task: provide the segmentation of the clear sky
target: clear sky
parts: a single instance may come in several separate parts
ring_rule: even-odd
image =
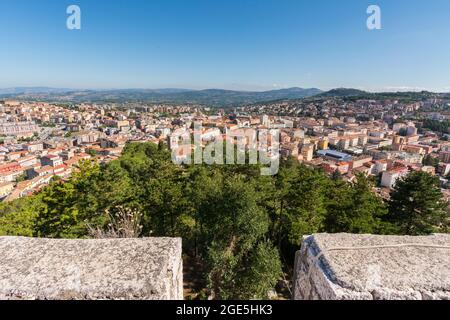
[[[31,86],[44,86],[74,88],[217,88],[257,90],[297,86],[327,89],[338,87],[354,87],[373,91],[423,88],[438,91],[450,91],[450,0],[170,0],[0,0],[0,87]],[[72,4],[80,5],[82,15],[82,29],[73,31],[66,29],[66,8]],[[369,4],[378,4],[382,11],[382,30],[369,31],[366,26],[367,15],[366,10]]]

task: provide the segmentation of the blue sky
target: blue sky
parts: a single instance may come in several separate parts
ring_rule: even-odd
[[[173,87],[198,89],[205,88],[219,88],[253,90],[264,90],[295,86],[328,89],[336,87],[354,87],[372,91],[414,89],[423,88],[438,91],[450,91],[450,0],[188,0],[0,0],[0,87],[39,86],[82,88],[152,88]],[[82,13],[82,30],[72,32],[66,28],[66,7],[72,4],[80,5]],[[369,31],[366,26],[366,10],[369,4],[378,4],[382,11],[382,30]]]

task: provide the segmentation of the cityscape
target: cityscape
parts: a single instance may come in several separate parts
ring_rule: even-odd
[[[448,179],[450,171],[450,96],[428,92],[399,94],[368,98],[355,96],[345,96],[347,89],[337,89],[326,93],[302,99],[270,102],[223,108],[212,108],[205,105],[134,103],[53,103],[37,101],[3,100],[0,106],[1,139],[0,194],[3,201],[7,202],[33,194],[49,184],[53,177],[68,179],[81,160],[90,160],[103,164],[118,159],[127,143],[143,143],[164,144],[173,150],[178,150],[178,143],[182,136],[194,134],[193,122],[203,123],[200,134],[203,141],[201,146],[236,130],[234,137],[240,135],[245,136],[245,130],[279,130],[279,157],[296,159],[300,163],[322,170],[331,175],[339,173],[345,181],[352,182],[359,173],[376,178],[376,193],[386,200],[397,180],[413,171],[423,171],[439,178],[441,190],[446,200],[450,198],[450,184]]]
[[[450,29],[445,16],[449,3],[439,0],[430,5],[421,0],[371,3],[353,0],[342,6],[326,0],[313,4],[308,1],[215,2],[197,1],[112,2],[102,16],[99,3],[43,0],[43,6],[20,0],[4,4],[13,21],[11,31],[0,29],[0,36],[9,47],[0,51],[0,225],[0,300],[104,300],[185,301],[169,312],[179,316],[213,317],[221,311],[206,303],[214,301],[252,301],[253,305],[224,305],[221,315],[276,315],[276,303],[318,300],[450,300],[450,95],[448,45],[443,39]],[[394,15],[405,11],[422,23],[410,25]],[[323,13],[325,7],[333,10],[335,21]],[[193,299],[205,304],[189,304]]]

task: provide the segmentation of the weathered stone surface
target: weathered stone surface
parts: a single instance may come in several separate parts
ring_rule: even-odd
[[[156,300],[168,299],[179,300],[183,298],[182,260],[181,239],[175,238],[110,239],[78,240],[44,239],[16,237],[0,237],[0,299],[137,299]]]
[[[299,300],[307,299],[322,300],[409,300],[450,299],[450,235],[439,234],[419,237],[340,234],[318,234],[306,237],[301,249],[296,255],[293,298]]]

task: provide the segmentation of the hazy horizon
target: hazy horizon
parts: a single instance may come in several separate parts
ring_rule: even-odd
[[[311,86],[303,87],[293,86],[295,87],[289,87],[271,88],[264,90],[254,90],[238,89],[240,88],[233,89],[214,87],[193,88],[185,87],[134,87],[136,88],[129,87],[101,88],[91,88],[87,87],[83,88],[71,88],[55,87],[43,85],[36,86],[22,86],[4,87],[0,87],[0,91],[3,91],[17,89],[40,89],[68,91],[107,91],[130,90],[150,90],[154,91],[165,90],[169,90],[192,91],[220,90],[227,91],[254,92],[262,92],[283,90],[296,89],[310,90],[311,89],[317,89],[323,92],[338,89],[354,89],[364,91],[371,93],[396,92],[418,92],[425,91],[435,93],[446,93],[450,92],[450,88],[446,91],[438,91],[425,88],[387,88],[384,90],[369,90],[359,87],[342,87],[320,88]]]

